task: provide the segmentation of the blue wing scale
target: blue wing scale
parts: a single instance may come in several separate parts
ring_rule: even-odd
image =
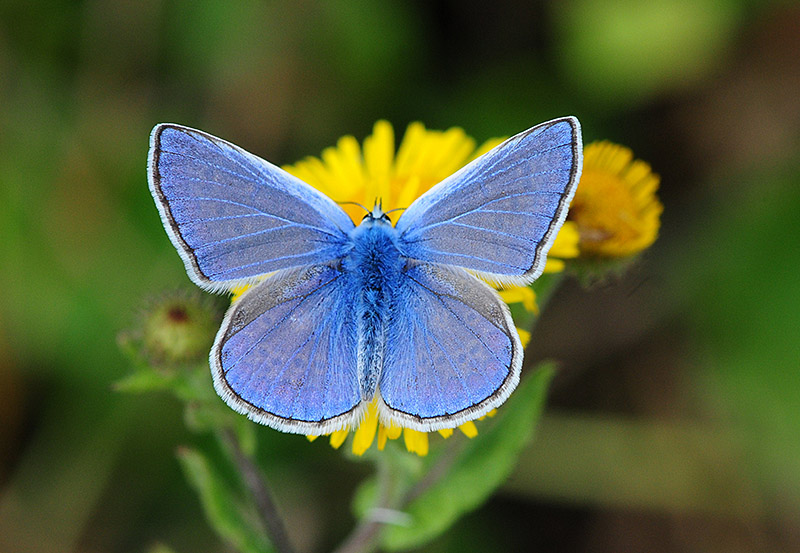
[[[357,376],[355,324],[346,276],[328,265],[279,272],[247,292],[231,307],[219,332],[210,356],[215,388],[231,407],[256,421],[289,432],[319,435],[337,430],[359,417],[361,399]]]
[[[580,175],[582,152],[579,123],[574,117],[567,117],[542,124],[515,136],[469,164],[428,191],[405,211],[397,223],[401,251],[408,257],[423,261],[458,266],[502,283],[523,284],[531,282],[541,274],[548,251],[564,220]]]
[[[333,201],[285,171],[229,143],[200,131],[172,124],[162,124],[155,127],[151,136],[149,167],[150,187],[169,235],[185,262],[189,275],[199,286],[212,290],[223,289],[253,281],[256,277],[278,270],[327,262],[342,256],[348,246],[347,234],[353,227],[352,221]]]
[[[412,264],[405,270],[398,289],[397,304],[404,307],[395,311],[389,323],[389,343],[397,345],[389,349],[379,384],[384,418],[421,431],[430,431],[454,426],[481,416],[504,401],[518,383],[522,360],[522,348],[508,309],[493,289],[462,269],[426,264]]]

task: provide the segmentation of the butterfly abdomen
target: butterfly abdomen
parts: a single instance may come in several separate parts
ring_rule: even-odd
[[[387,326],[394,303],[394,296],[403,262],[395,241],[395,229],[388,223],[380,219],[369,217],[352,233],[353,247],[341,264],[351,280],[354,297],[358,350],[358,374],[362,400],[371,400],[374,396],[385,358]]]

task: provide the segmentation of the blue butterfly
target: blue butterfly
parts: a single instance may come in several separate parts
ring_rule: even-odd
[[[394,227],[378,203],[357,227],[336,203],[298,178],[230,143],[200,131],[173,124],[158,124],[152,131],[148,165],[149,184],[165,228],[183,260],[190,278],[202,289],[220,291],[247,284],[253,285],[228,311],[209,354],[215,389],[229,406],[253,420],[285,432],[319,435],[358,424],[372,399],[376,399],[380,420],[421,431],[450,428],[481,416],[503,403],[518,383],[524,352],[507,306],[481,278],[505,284],[527,285],[542,273],[547,254],[565,218],[581,172],[582,146],[579,121],[572,116],[546,122],[512,137],[430,189],[405,210]]]

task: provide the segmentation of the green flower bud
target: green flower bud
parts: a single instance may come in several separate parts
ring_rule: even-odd
[[[151,302],[142,315],[140,336],[143,356],[156,366],[174,366],[195,363],[207,357],[220,322],[221,309],[215,305],[214,298],[197,293],[178,290],[166,293]]]

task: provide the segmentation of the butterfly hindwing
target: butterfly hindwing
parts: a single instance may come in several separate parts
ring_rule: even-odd
[[[329,265],[280,271],[246,292],[229,310],[215,341],[210,357],[215,389],[232,408],[256,421],[287,432],[319,435],[338,429],[356,417],[361,398],[358,385],[355,325],[353,313],[353,291],[348,288],[346,275]]]
[[[341,256],[346,246],[348,233],[354,226],[349,217],[332,200],[288,173],[232,144],[203,132],[173,124],[159,124],[152,130],[149,160],[149,182],[166,230],[185,262],[189,276],[200,286],[211,290],[222,289],[252,281],[256,276],[282,269],[328,262]]]
[[[388,350],[379,385],[385,417],[417,430],[426,431],[452,427],[481,416],[504,401],[517,385],[522,362],[522,347],[508,309],[493,289],[463,269],[424,263],[411,263],[405,270],[397,291],[397,307],[390,322],[387,342],[395,345]]]
[[[416,201],[403,213],[396,225],[403,254],[413,259],[462,267],[499,281],[517,284],[529,283],[542,273],[547,253],[564,220],[578,181],[582,164],[582,147],[579,122],[573,117],[566,117],[538,125],[507,140],[435,186]]]

